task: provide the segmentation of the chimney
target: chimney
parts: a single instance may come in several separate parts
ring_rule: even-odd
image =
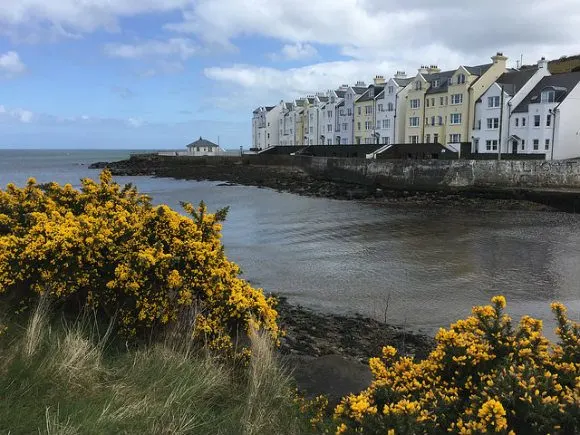
[[[504,56],[502,52],[497,52],[497,54],[491,58],[494,64],[498,64],[503,65],[504,70],[506,67],[506,63],[508,59],[506,56]]]
[[[538,69],[548,69],[548,61],[544,58],[546,57],[542,57],[540,61],[539,59],[537,66],[538,64]]]
[[[374,85],[384,85],[385,83],[385,81],[384,76],[378,75],[374,77]]]
[[[394,78],[398,79],[402,79],[406,78],[406,72],[404,71],[397,71],[394,77]]]
[[[364,81],[357,81],[355,85],[357,87],[366,87],[366,85]]]
[[[422,74],[427,74],[428,72],[428,68],[426,66],[422,65],[418,70],[419,73]]]
[[[347,84],[342,84],[339,88],[340,91],[344,91],[348,90],[349,85]]]
[[[431,74],[437,73],[441,72],[440,67],[439,69],[437,65],[431,65],[428,69],[428,73]]]

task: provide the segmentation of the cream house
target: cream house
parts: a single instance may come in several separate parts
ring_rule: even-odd
[[[199,157],[200,156],[216,156],[224,154],[224,150],[219,147],[218,145],[201,137],[197,140],[187,145],[187,149],[188,151],[187,155]]]

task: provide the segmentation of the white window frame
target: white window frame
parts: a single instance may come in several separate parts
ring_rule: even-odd
[[[460,125],[462,122],[462,114],[460,113],[453,113],[451,114],[450,115],[450,125]]]

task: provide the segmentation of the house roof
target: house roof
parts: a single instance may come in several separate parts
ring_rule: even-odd
[[[493,64],[492,63],[488,63],[488,64],[479,65],[475,66],[463,66],[470,74],[475,75],[481,76],[490,69]]]
[[[325,96],[320,96],[318,97],[319,101],[324,102],[328,102],[329,100],[329,98]]]
[[[313,97],[307,97],[307,99],[306,99],[309,103],[313,104],[315,100]]]
[[[516,94],[532,77],[538,70],[536,66],[535,68],[529,68],[522,70],[512,70],[507,72],[503,74],[497,79],[496,83],[499,85],[504,87],[504,92],[512,96]]]
[[[291,110],[293,106],[292,103],[285,103],[286,108],[289,110]]]
[[[425,93],[429,94],[433,94],[446,92],[448,88],[448,79],[453,76],[456,70],[450,71],[445,71],[437,73],[428,74],[424,74],[423,76],[431,85],[427,92]],[[436,88],[433,84],[437,80],[440,82]]]
[[[513,113],[524,113],[528,111],[528,105],[540,102],[540,95],[542,91],[547,88],[552,88],[556,91],[555,102],[560,103],[564,101],[570,91],[580,83],[580,72],[572,72],[570,73],[558,74],[544,77],[532,90],[515,109]]]
[[[353,86],[351,87],[355,93],[361,95],[365,93],[367,89],[367,87],[363,87]]]
[[[187,145],[187,148],[200,147],[218,148],[220,147],[216,144],[203,138],[200,136],[201,137],[197,140]]]
[[[414,78],[393,78],[393,79],[398,86],[404,87],[406,86],[414,80]]]
[[[268,111],[271,111],[273,109],[274,109],[275,106],[267,106],[265,107],[266,111],[270,112]]]
[[[296,105],[300,107],[303,107],[305,102],[303,99],[299,99],[295,101]]]
[[[333,91],[336,93],[337,97],[342,98],[344,98],[346,94],[346,91],[342,90],[335,90],[337,91]]]
[[[374,98],[380,94],[380,92],[384,90],[384,86],[382,85],[371,85],[367,88],[366,92],[362,94],[360,98],[357,99],[356,103],[374,100]]]
[[[345,104],[344,100],[340,102],[335,106],[337,107],[341,107],[345,105]]]

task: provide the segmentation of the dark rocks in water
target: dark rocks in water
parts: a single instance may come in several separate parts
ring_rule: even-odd
[[[89,169],[104,169],[109,167],[110,163],[108,162],[97,162],[89,165]]]
[[[217,184],[217,187],[230,187],[237,186],[237,184],[236,183],[226,182],[225,183],[221,183]]]

